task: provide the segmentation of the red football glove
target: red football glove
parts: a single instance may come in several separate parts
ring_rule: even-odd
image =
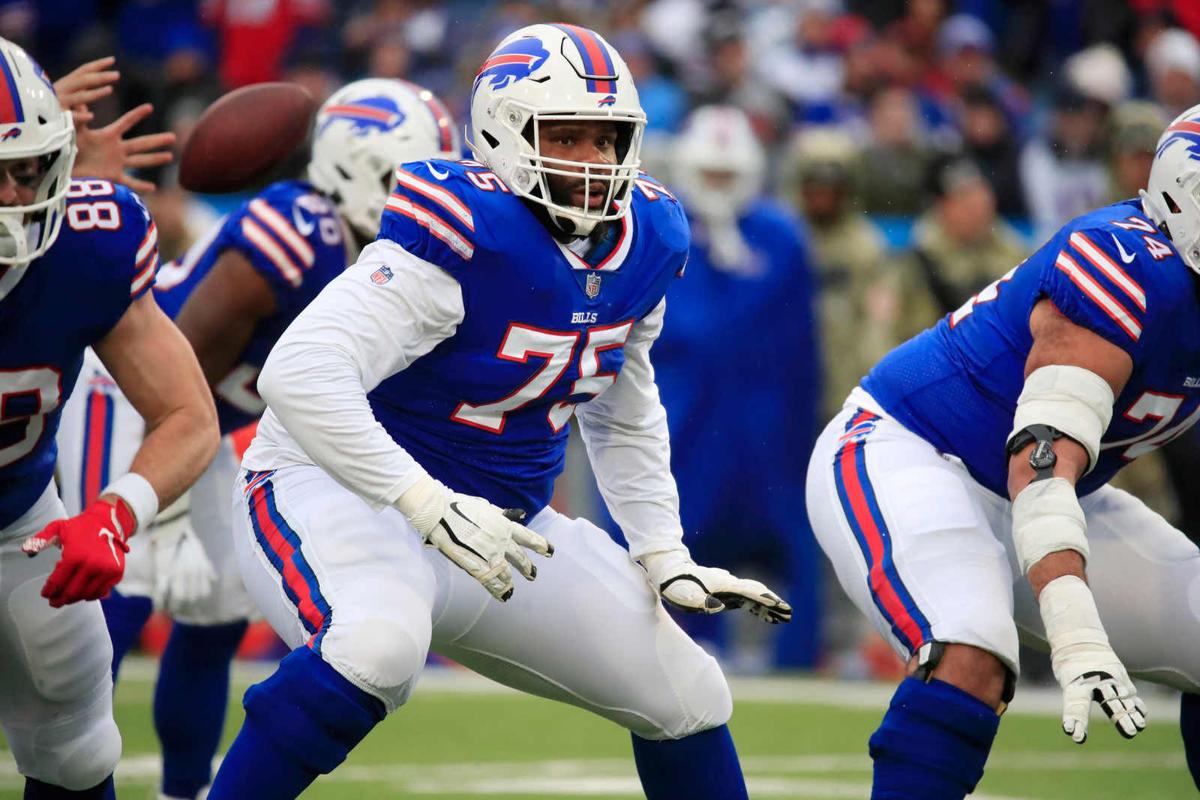
[[[23,552],[32,557],[51,546],[62,548],[62,555],[40,592],[56,608],[81,600],[97,600],[107,596],[112,588],[120,581],[125,567],[125,555],[129,550],[127,539],[134,529],[136,520],[125,502],[112,503],[105,500],[96,500],[77,516],[52,522],[40,532],[26,539],[22,545]]]

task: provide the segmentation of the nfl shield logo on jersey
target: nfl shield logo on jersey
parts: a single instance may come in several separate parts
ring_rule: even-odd
[[[594,299],[598,296],[601,287],[602,275],[592,273],[586,276],[585,292],[588,298]]]
[[[385,284],[393,278],[393,272],[386,266],[382,266],[372,273],[370,278],[374,284],[381,285]]]

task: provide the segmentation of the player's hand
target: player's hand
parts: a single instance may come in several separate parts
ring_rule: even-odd
[[[1131,739],[1146,727],[1147,710],[1121,662],[1111,647],[1102,625],[1090,590],[1081,578],[1067,574],[1051,581],[1040,591],[1039,604],[1051,651],[1052,670],[1063,689],[1062,728],[1077,743],[1082,744],[1087,738],[1090,709],[1093,700],[1099,705],[1123,737]]]
[[[546,557],[553,556],[553,547],[546,539],[519,523],[524,517],[524,512],[514,509],[502,510],[481,498],[452,491],[432,478],[424,477],[396,502],[424,540],[481,583],[487,591],[500,601],[510,599],[514,589],[510,566],[515,567],[526,580],[535,580],[537,570],[525,549]]]
[[[31,557],[52,546],[61,547],[62,555],[40,592],[55,608],[81,600],[96,600],[107,596],[112,588],[120,581],[125,568],[125,555],[129,549],[127,542],[136,525],[134,516],[124,502],[98,499],[77,516],[52,522],[40,532],[26,539],[21,550]]]
[[[105,127],[95,128],[77,125],[77,142],[78,152],[72,175],[82,177],[93,177],[124,184],[138,192],[145,193],[155,191],[155,183],[133,177],[128,170],[159,166],[172,162],[173,154],[170,149],[175,143],[175,134],[170,131],[125,138],[126,134],[153,111],[153,105],[146,103],[136,107]]]
[[[155,572],[155,583],[153,591],[153,600],[156,606],[172,614],[187,610],[189,606],[202,600],[210,594],[216,578],[216,572],[199,539],[189,524],[185,513],[180,519],[157,524],[150,533],[153,541]]]
[[[119,80],[120,72],[110,69],[116,61],[111,55],[85,63],[53,83],[61,107],[76,114],[75,121],[77,125],[90,120],[91,115],[87,108],[88,104],[112,94],[114,84]],[[82,109],[84,120],[80,119],[79,109]]]
[[[723,569],[702,567],[694,563],[685,548],[646,554],[639,559],[652,584],[663,599],[677,608],[690,612],[713,614],[728,609],[745,608],[760,619],[772,624],[791,621],[791,606],[759,581],[739,578]]]

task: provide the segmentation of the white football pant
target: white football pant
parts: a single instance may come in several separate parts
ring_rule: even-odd
[[[720,667],[669,618],[641,570],[624,550],[593,524],[546,509],[527,523],[556,547],[552,559],[534,558],[539,574],[532,584],[517,577],[514,595],[506,604],[496,601],[471,577],[422,541],[403,515],[391,507],[378,513],[316,466],[293,466],[262,473],[243,473],[234,497],[235,544],[247,587],[274,630],[293,648],[307,644],[347,679],[394,710],[407,700],[431,649],[507,686],[588,709],[648,739],[676,739],[726,723],[733,707]]]
[[[1043,626],[1035,599],[1018,566],[1011,539],[1011,503],[977,483],[958,459],[940,454],[934,447],[885,415],[860,388],[819,437],[809,465],[806,500],[813,528],[845,591],[901,656],[907,660],[925,640],[968,644],[990,652],[1018,674],[1018,638],[1046,650]],[[1113,649],[1131,674],[1190,692],[1200,692],[1200,548],[1126,491],[1106,486],[1082,498],[1089,544],[1088,579]]]
[[[121,753],[121,737],[112,716],[111,644],[99,602],[78,602],[54,610],[39,592],[60,557],[58,549],[51,549],[31,559],[20,550],[23,540],[55,520],[67,516],[52,482],[30,510],[0,533],[0,721],[21,775],[78,792],[97,785],[114,771]]]

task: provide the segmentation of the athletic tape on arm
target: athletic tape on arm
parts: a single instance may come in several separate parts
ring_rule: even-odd
[[[1009,440],[1029,426],[1039,424],[1051,426],[1083,447],[1089,456],[1088,473],[1094,468],[1099,455],[1100,441],[1111,420],[1115,400],[1112,389],[1108,382],[1094,372],[1077,366],[1049,365],[1038,368],[1028,376],[1018,401]]]

